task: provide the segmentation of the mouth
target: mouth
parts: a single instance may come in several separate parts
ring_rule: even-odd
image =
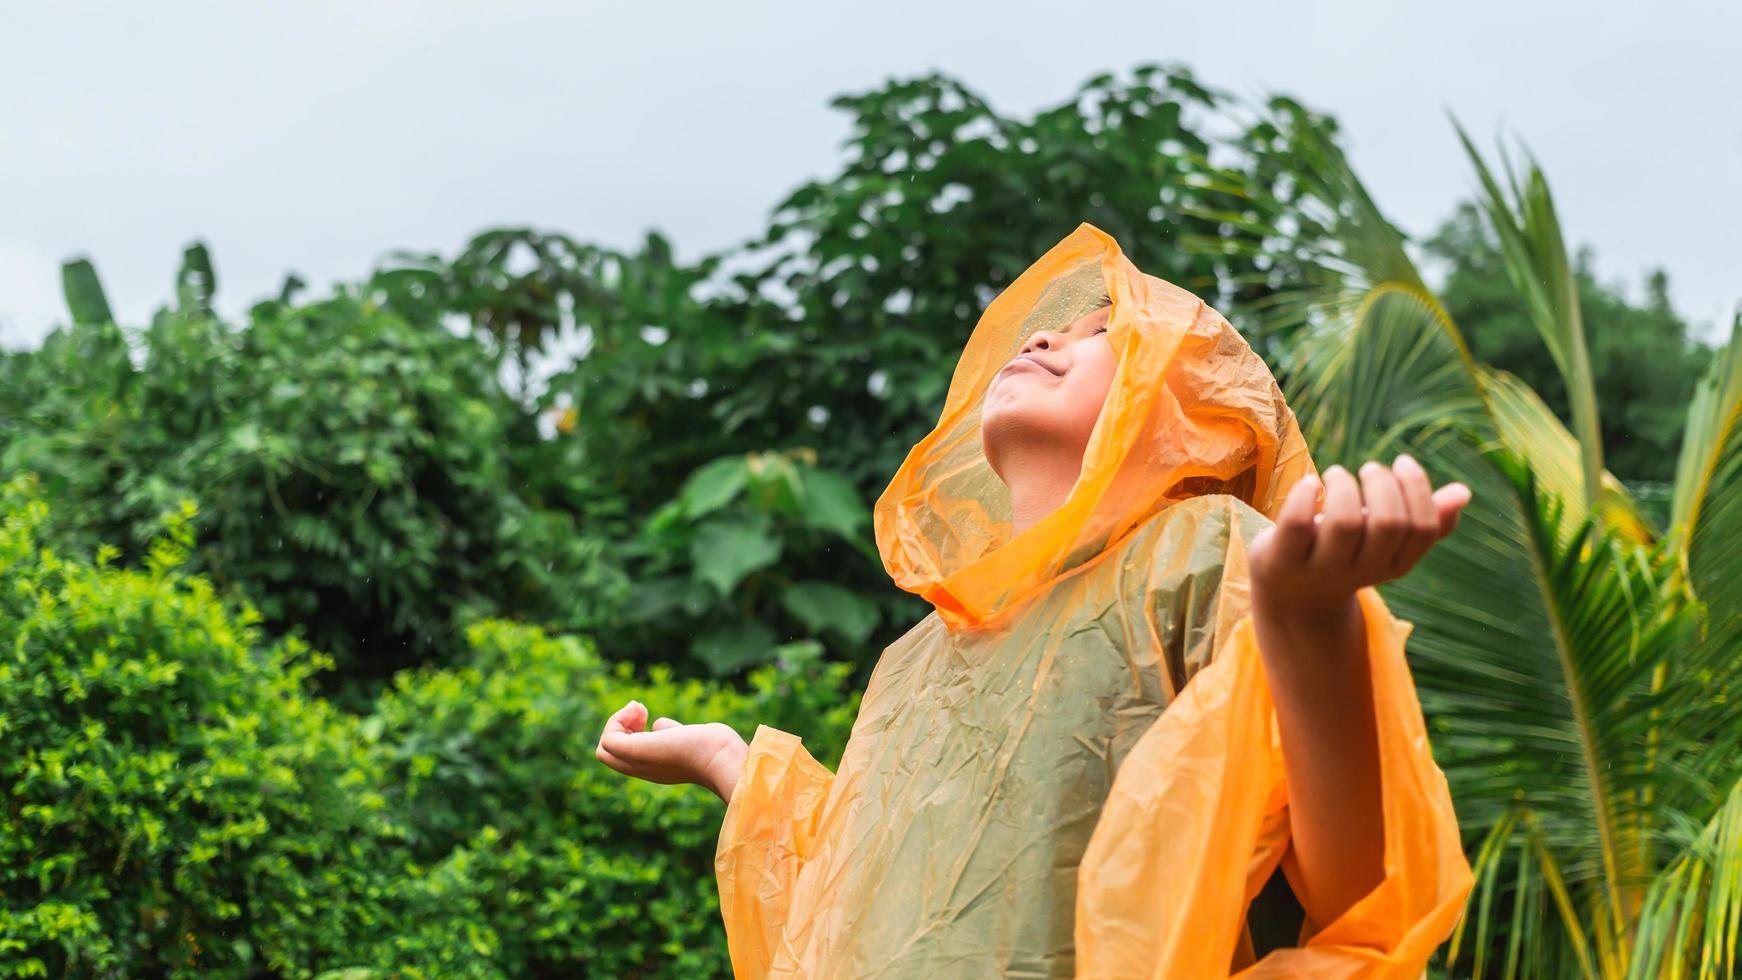
[[[1013,359],[1002,368],[999,373],[1001,374],[1018,369],[1038,369],[1056,377],[1062,377],[1062,372],[1052,367],[1032,353],[1024,353]]]

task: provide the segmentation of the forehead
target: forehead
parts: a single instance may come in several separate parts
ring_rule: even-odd
[[[1044,287],[1024,315],[1015,340],[1020,343],[1037,330],[1063,332],[1086,316],[1096,312],[1108,291],[1098,262],[1084,262],[1057,276]]]

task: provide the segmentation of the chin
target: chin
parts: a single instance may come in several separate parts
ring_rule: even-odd
[[[982,415],[980,427],[984,452],[989,460],[1007,457],[1009,447],[1021,445],[1048,445],[1058,442],[1063,435],[1056,419],[1034,406],[1013,403],[994,407]]]

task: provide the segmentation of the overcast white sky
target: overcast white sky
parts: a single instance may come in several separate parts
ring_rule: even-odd
[[[363,275],[380,255],[397,247],[451,252],[477,229],[523,223],[625,246],[656,226],[689,258],[755,234],[771,206],[800,181],[832,170],[847,126],[828,98],[934,68],[955,75],[1010,114],[1058,102],[1093,73],[1149,61],[1185,60],[1206,82],[1247,95],[1283,90],[1341,117],[1354,159],[1383,206],[1409,231],[1429,231],[1474,184],[1444,113],[1452,109],[1487,146],[1502,131],[1523,135],[1546,166],[1571,241],[1596,247],[1604,274],[1636,287],[1648,266],[1666,267],[1677,306],[1712,336],[1742,294],[1742,4],[1347,1],[1343,3],[1014,2],[748,3],[423,2],[157,3],[14,4],[0,15],[0,344],[28,346],[62,318],[58,263],[76,253],[96,260],[120,319],[139,324],[168,296],[182,245],[199,236],[213,247],[224,309],[240,310],[295,271],[315,285]]]

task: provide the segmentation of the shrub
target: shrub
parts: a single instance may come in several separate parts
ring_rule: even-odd
[[[659,786],[625,778],[599,764],[591,755],[606,717],[633,696],[679,721],[726,720],[748,735],[757,721],[796,729],[825,757],[839,754],[856,707],[841,691],[851,667],[821,665],[814,644],[788,647],[781,660],[752,674],[750,694],[697,681],[673,681],[667,668],[655,666],[647,680],[637,680],[626,663],[610,669],[586,645],[571,637],[548,637],[534,629],[493,620],[469,630],[474,659],[465,668],[402,673],[364,726],[375,740],[392,808],[404,816],[416,860],[439,868],[463,862],[471,879],[486,882],[480,924],[490,936],[492,959],[512,976],[730,976],[711,863],[724,805],[700,788]]]
[[[760,721],[805,731],[825,755],[838,752],[855,709],[840,693],[849,667],[821,665],[815,644],[789,646],[780,661],[753,674],[749,692],[607,666],[583,641],[496,620],[469,629],[470,663],[402,674],[368,717],[351,716],[311,692],[310,677],[327,662],[294,638],[267,643],[251,605],[226,606],[207,580],[182,570],[194,538],[192,505],[173,513],[139,570],[114,567],[112,548],[87,561],[58,555],[36,537],[50,513],[28,479],[0,486],[0,728],[8,750],[0,764],[0,973],[17,976],[311,976],[340,969],[348,976],[691,976],[728,973],[710,864],[722,806],[702,790],[641,784],[604,769],[590,754],[605,715],[632,695],[679,719],[725,720],[746,729]]]
[[[0,546],[0,718],[7,749],[0,764],[7,805],[0,841],[0,960],[14,975],[238,975],[286,967],[302,937],[356,935],[373,913],[352,899],[380,886],[373,850],[393,834],[351,720],[304,692],[306,678],[323,663],[296,640],[261,646],[253,610],[227,611],[206,581],[177,573],[191,543],[191,509],[176,514],[139,571],[110,567],[108,550],[93,563],[65,560],[33,539],[48,510],[20,480],[6,487]]]

